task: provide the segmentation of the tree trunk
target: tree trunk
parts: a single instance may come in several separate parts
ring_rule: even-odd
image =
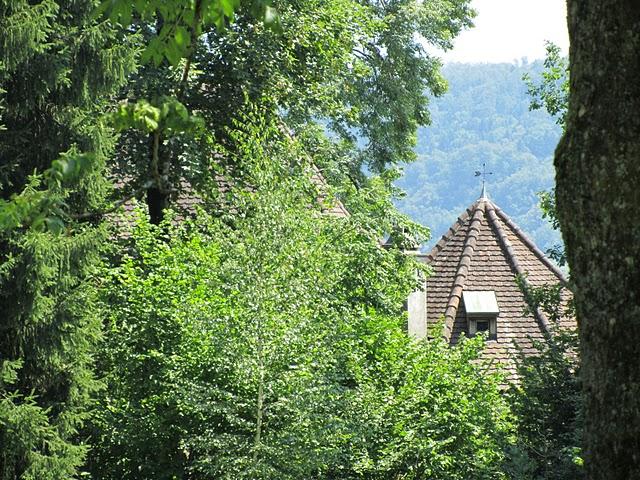
[[[635,0],[568,0],[571,86],[566,132],[556,152],[557,208],[575,290],[583,362],[582,371],[585,390],[585,410],[584,455],[588,479],[608,480],[640,478],[640,307],[640,3]]]
[[[155,183],[147,189],[147,202],[151,224],[159,225],[164,218],[164,210],[169,206],[167,188],[168,183],[167,178],[169,166],[169,153],[166,148],[160,148],[162,141],[162,137],[161,132],[157,131],[150,135],[150,160],[149,167],[151,176]]]

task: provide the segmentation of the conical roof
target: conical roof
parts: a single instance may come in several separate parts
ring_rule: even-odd
[[[427,313],[427,325],[434,337],[433,326],[444,316],[444,337],[452,344],[457,343],[461,335],[468,334],[468,320],[462,295],[464,291],[494,291],[500,309],[496,320],[497,332],[496,338],[487,342],[486,354],[500,362],[513,372],[513,364],[511,357],[516,348],[514,342],[526,352],[534,352],[530,339],[542,339],[551,328],[550,321],[544,313],[538,309],[531,313],[524,313],[528,310],[525,295],[516,282],[516,278],[523,278],[526,285],[537,287],[548,285],[567,284],[563,274],[506,214],[488,198],[483,189],[483,195],[464,212],[424,259],[431,266],[433,273],[426,281]],[[573,319],[562,319],[563,327],[575,326]],[[570,293],[564,288],[563,295],[566,301]]]

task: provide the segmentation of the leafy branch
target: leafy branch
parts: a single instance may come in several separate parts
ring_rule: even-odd
[[[198,0],[185,2],[180,0],[103,0],[96,12],[97,16],[105,16],[113,22],[127,27],[139,21],[148,22],[157,21],[156,35],[150,40],[143,53],[142,59],[144,63],[151,61],[158,66],[165,60],[176,67],[183,58],[188,59],[184,72],[188,72],[189,61],[196,39],[208,28],[215,28],[220,31],[224,30],[229,23],[233,22],[236,15],[241,9],[241,0]],[[271,4],[271,0],[253,0],[246,10],[248,14],[262,20],[267,27],[277,31],[281,28],[278,12]]]

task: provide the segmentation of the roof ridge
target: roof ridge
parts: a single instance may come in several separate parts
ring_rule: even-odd
[[[443,333],[446,340],[450,339],[457,312],[471,261],[477,241],[480,228],[481,219],[484,215],[485,207],[483,202],[476,202],[472,205],[473,209],[473,214],[471,222],[469,226],[465,242],[449,297],[448,303],[444,315],[445,320]]]
[[[431,263],[449,240],[457,233],[460,228],[471,216],[470,212],[474,211],[479,202],[477,201],[472,204],[458,217],[454,223],[440,239],[425,257],[426,263]]]
[[[507,255],[516,273],[522,280],[526,288],[528,289],[532,288],[532,286],[519,262],[515,251],[499,222],[495,206],[491,201],[486,201],[486,207],[487,215],[493,228]],[[538,321],[545,332],[549,334],[550,330],[549,321],[544,313],[539,307],[535,307],[534,313]],[[525,299],[528,297],[527,293],[523,292]]]
[[[522,229],[498,206],[492,203],[492,205],[498,215],[511,229],[514,233],[550,270],[554,273],[563,284],[568,284],[568,281],[562,271],[547,257],[545,253],[541,251]]]
[[[321,203],[325,201],[328,196],[326,189],[331,186],[324,175],[322,171],[316,164],[312,157],[305,150],[304,155],[311,166],[312,173],[311,180],[322,194],[317,199]],[[352,215],[340,199],[334,196],[331,200],[332,204],[330,208],[322,209],[322,213],[328,213],[329,215],[338,216],[349,217]],[[296,141],[296,136],[293,130],[285,123],[281,117],[277,117],[279,130],[291,141]],[[317,181],[313,182],[315,177]],[[337,214],[335,210],[339,212]]]

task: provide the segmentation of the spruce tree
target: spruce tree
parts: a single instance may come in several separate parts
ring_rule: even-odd
[[[57,479],[77,476],[87,448],[77,437],[77,431],[88,414],[91,397],[97,386],[92,374],[92,351],[101,329],[94,305],[91,276],[99,256],[100,245],[105,241],[105,229],[85,213],[101,209],[108,186],[104,168],[114,139],[100,120],[106,101],[120,88],[134,65],[134,57],[126,36],[108,23],[94,20],[97,3],[91,0],[29,2],[25,0],[0,0],[0,161],[0,202],[16,201],[16,195],[38,192],[40,200],[53,206],[53,217],[19,217],[13,227],[0,230],[0,479]]]

